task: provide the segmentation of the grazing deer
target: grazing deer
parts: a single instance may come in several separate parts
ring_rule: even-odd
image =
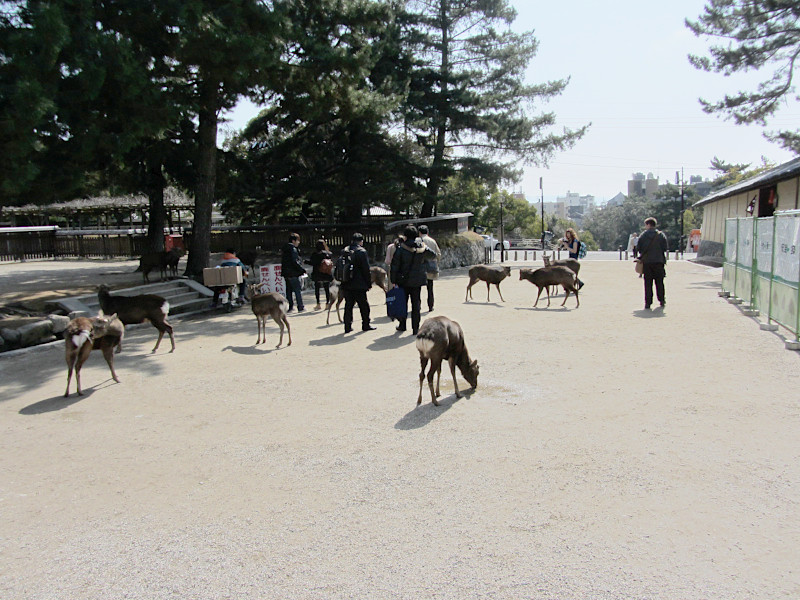
[[[165,332],[168,332],[171,343],[171,352],[175,351],[175,345],[172,326],[166,321],[169,311],[169,304],[163,297],[152,294],[133,296],[110,295],[108,286],[104,284],[99,287],[98,296],[100,306],[104,313],[117,315],[124,325],[141,323],[147,320],[159,331],[158,341],[151,352],[155,353],[159,346]],[[121,352],[121,344],[117,347],[117,352]]]
[[[458,367],[464,377],[472,387],[476,389],[479,372],[477,360],[471,360],[464,341],[463,331],[458,323],[443,316],[436,316],[425,320],[420,327],[416,339],[416,346],[420,355],[421,369],[419,377],[420,387],[417,405],[421,405],[422,397],[422,389],[426,366],[430,359],[431,364],[427,376],[432,402],[435,406],[440,406],[435,397],[441,396],[439,388],[442,361],[446,359],[449,363],[454,383],[456,397],[461,398],[456,379],[455,367]],[[437,375],[436,389],[434,394],[433,379],[434,371]]]
[[[476,265],[469,269],[469,275],[470,279],[465,297],[465,303],[468,298],[472,298],[471,289],[474,284],[480,280],[485,281],[487,285],[487,303],[489,300],[490,284],[495,284],[502,301],[504,302],[499,286],[500,282],[507,277],[510,277],[511,269],[507,266],[498,266]]]
[[[280,337],[279,342],[276,348],[279,348],[282,344],[284,329],[285,324],[288,335],[288,342],[287,347],[291,345],[291,332],[289,322],[287,317],[288,307],[288,300],[280,294],[275,292],[269,292],[259,293],[263,286],[260,284],[252,284],[249,286],[253,295],[250,300],[252,310],[258,321],[258,335],[256,345],[266,342],[266,323],[267,317],[271,317],[280,327]]]
[[[535,270],[524,268],[520,270],[520,280],[528,280],[539,288],[536,301],[533,307],[536,307],[543,289],[547,289],[548,307],[550,306],[550,292],[549,287],[561,285],[565,291],[565,296],[564,301],[561,306],[564,306],[569,295],[570,291],[574,292],[578,308],[579,304],[578,290],[576,286],[576,277],[573,271],[564,266],[553,266],[540,268]]]
[[[124,335],[124,327],[116,315],[105,317],[102,312],[95,318],[78,317],[70,321],[64,333],[65,343],[65,356],[68,367],[67,387],[63,397],[68,397],[71,379],[74,367],[78,395],[83,395],[80,379],[80,370],[93,349],[100,349],[109,367],[113,380],[119,383],[114,367],[113,360],[114,348],[120,344]]]

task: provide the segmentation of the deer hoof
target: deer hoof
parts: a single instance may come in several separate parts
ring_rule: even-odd
[[[432,401],[433,405],[438,406],[440,406],[440,403],[436,401],[435,397],[433,400],[432,398]]]

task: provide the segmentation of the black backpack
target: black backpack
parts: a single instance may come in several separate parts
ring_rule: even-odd
[[[354,266],[353,261],[353,252],[347,248],[342,250],[342,251],[335,264],[333,274],[335,279],[342,283],[348,282],[352,279]]]

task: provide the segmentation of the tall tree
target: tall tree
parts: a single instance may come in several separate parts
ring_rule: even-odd
[[[531,32],[518,34],[507,29],[517,15],[506,0],[411,0],[408,4],[410,27],[407,39],[417,62],[411,75],[403,125],[425,149],[427,157],[426,189],[421,216],[429,216],[435,212],[443,183],[456,172],[462,171],[472,177],[496,184],[519,177],[514,165],[520,160],[535,164],[544,164],[555,152],[572,146],[585,132],[586,127],[557,134],[548,132],[556,122],[553,112],[529,116],[526,111],[534,102],[547,100],[563,92],[569,80],[565,79],[527,86],[523,82],[526,66],[536,54],[538,43]]]
[[[361,219],[362,208],[379,203],[401,208],[406,189],[414,187],[415,171],[409,148],[385,126],[402,99],[402,88],[397,72],[405,62],[398,40],[398,30],[393,3],[367,0],[321,0],[311,3],[288,2],[281,7],[286,10],[287,49],[279,66],[270,98],[271,105],[252,121],[234,144],[233,152],[243,159],[232,183],[232,197],[223,205],[227,213],[266,219],[287,214],[310,216],[338,216],[352,222]]]
[[[274,4],[256,0],[173,0],[176,12],[176,29],[180,38],[172,57],[181,68],[179,80],[184,82],[197,119],[196,181],[194,221],[186,270],[188,276],[199,276],[209,260],[212,205],[215,199],[217,167],[217,131],[221,111],[232,108],[241,97],[263,98],[268,91],[282,50],[281,39],[282,16]]]
[[[773,68],[772,74],[758,85],[756,91],[742,91],[717,101],[700,100],[705,112],[723,114],[740,124],[756,123],[765,126],[784,104],[797,102],[800,98],[795,94],[794,77],[800,55],[800,4],[795,0],[709,0],[702,15],[696,21],[686,20],[686,26],[698,36],[705,36],[722,40],[723,44],[709,46],[709,56],[690,55],[689,60],[697,69],[729,75],[734,73]],[[765,137],[796,153],[800,153],[800,129],[765,132]]]

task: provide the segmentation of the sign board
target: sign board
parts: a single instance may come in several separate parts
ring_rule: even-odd
[[[267,292],[276,292],[286,297],[286,291],[285,280],[281,273],[281,265],[279,264],[260,265],[260,282],[262,285],[262,291]]]

